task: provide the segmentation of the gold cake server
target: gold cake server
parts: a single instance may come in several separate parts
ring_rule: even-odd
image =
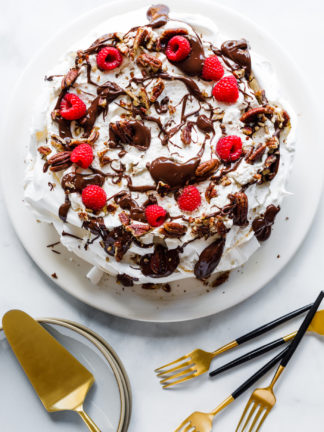
[[[93,375],[37,322],[23,311],[17,310],[11,310],[4,315],[2,323],[8,341],[13,351],[47,411],[52,412],[56,411],[71,410],[77,412],[88,427],[91,432],[100,432],[100,430],[85,412],[83,406],[85,398],[94,381]]]

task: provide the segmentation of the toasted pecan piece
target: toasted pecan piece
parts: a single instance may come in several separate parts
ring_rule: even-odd
[[[142,53],[144,54],[139,55],[137,58],[136,62],[138,66],[141,66],[150,71],[154,73],[155,73],[159,72],[162,68],[162,61],[155,56],[150,54]]]
[[[63,78],[61,84],[61,89],[63,90],[68,88],[74,83],[78,76],[80,72],[79,69],[75,68],[71,68],[68,72]]]
[[[166,236],[167,237],[180,237],[185,234],[187,230],[187,226],[174,222],[166,222],[160,230],[160,232]]]
[[[204,175],[213,173],[219,166],[220,165],[220,161],[217,159],[211,159],[200,164],[197,168],[195,172],[195,175],[198,176],[204,176]]]
[[[70,159],[71,152],[69,151],[63,151],[54,155],[50,158],[47,161],[44,166],[43,171],[46,172],[49,166],[51,171],[56,172],[66,169],[72,165],[72,163]]]
[[[247,163],[253,163],[256,161],[260,160],[265,152],[267,145],[263,143],[260,143],[245,159]]]
[[[248,123],[254,121],[258,116],[263,114],[266,115],[272,114],[274,111],[273,107],[272,107],[268,105],[264,105],[266,106],[261,106],[254,108],[251,109],[246,112],[241,116],[240,121],[244,123]]]

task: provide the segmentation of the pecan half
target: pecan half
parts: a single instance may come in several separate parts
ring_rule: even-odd
[[[160,230],[160,234],[161,233],[168,237],[180,237],[185,234],[187,230],[187,226],[174,222],[166,222]]]
[[[57,153],[50,158],[47,161],[44,166],[43,171],[46,172],[49,166],[51,171],[55,172],[59,171],[64,170],[71,166],[72,162],[71,163],[70,156],[71,152],[69,151],[65,151]]]
[[[130,220],[129,215],[125,212],[124,211],[120,213],[119,214],[118,216],[121,222],[124,226],[128,226],[130,224]]]
[[[139,55],[136,61],[137,65],[145,68],[154,73],[156,73],[162,69],[162,61],[155,56],[154,56],[150,54],[142,53],[144,54]]]
[[[77,68],[71,68],[68,72],[63,78],[61,84],[61,90],[69,88],[75,81],[77,78],[80,72]]]
[[[164,83],[160,78],[153,87],[150,96],[150,102],[153,103],[155,102],[162,93],[165,87]]]
[[[268,115],[272,114],[274,110],[271,106],[267,105],[263,106],[261,106],[254,108],[250,109],[241,116],[240,121],[244,123],[248,123],[255,120],[260,115],[265,114],[263,115]]]
[[[206,161],[204,162],[199,165],[196,170],[195,173],[196,176],[205,176],[206,174],[210,174],[214,172],[219,166],[220,165],[220,161],[217,159],[212,159],[208,161]]]
[[[233,219],[233,224],[235,225],[242,226],[246,226],[248,223],[247,217],[248,211],[248,199],[245,193],[243,192],[238,192],[234,194],[230,194],[228,197],[231,203],[232,207],[230,217],[234,218]]]
[[[191,142],[191,132],[194,124],[191,122],[189,122],[182,128],[181,133],[181,141],[182,141],[184,145],[189,145]]]
[[[251,164],[255,162],[256,161],[260,160],[265,152],[267,145],[263,143],[264,144],[260,143],[246,158],[246,162]]]
[[[264,164],[264,168],[262,172],[262,180],[263,182],[267,181],[271,181],[276,175],[278,171],[280,159],[280,154],[273,154],[268,156]]]
[[[41,147],[37,147],[39,148],[37,149],[39,153],[43,156],[48,156],[52,151],[49,147],[45,146],[39,146]]]
[[[147,28],[143,27],[139,27],[137,31],[136,35],[134,39],[133,49],[131,55],[133,57],[134,57],[136,52],[139,47],[140,46],[144,44],[149,34],[149,30]]]
[[[208,186],[205,192],[205,197],[207,202],[210,203],[211,199],[217,196],[217,191],[214,183],[211,182]]]
[[[131,232],[134,237],[139,237],[145,234],[150,231],[151,228],[150,225],[146,224],[132,224],[128,226],[127,225],[126,229]]]
[[[279,141],[277,137],[275,136],[274,136],[270,138],[266,141],[266,144],[270,151],[274,151],[274,150],[278,149],[279,145]]]

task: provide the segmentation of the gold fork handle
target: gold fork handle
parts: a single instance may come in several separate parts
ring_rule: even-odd
[[[83,406],[81,406],[75,409],[75,410],[80,416],[91,432],[101,432],[97,425],[94,422],[88,415],[85,411],[84,412]]]

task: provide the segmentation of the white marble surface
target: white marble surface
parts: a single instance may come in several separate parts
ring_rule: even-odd
[[[131,432],[172,431],[179,421],[195,409],[204,410],[212,409],[265,361],[261,360],[211,382],[205,377],[182,388],[166,392],[161,390],[152,370],[156,366],[198,346],[211,350],[264,322],[311,301],[323,285],[324,202],[322,201],[308,236],[295,256],[284,270],[259,293],[239,306],[216,316],[188,323],[164,325],[129,322],[97,311],[81,303],[67,295],[42,273],[25,252],[10,224],[0,196],[0,261],[1,265],[0,316],[10,308],[21,308],[35,316],[62,317],[81,322],[103,335],[118,352],[128,371],[132,383],[134,400],[133,414],[130,428]],[[74,0],[53,2],[36,0],[7,2],[0,0],[1,7],[0,24],[0,53],[1,93],[0,122],[6,109],[6,102],[19,75],[37,48],[77,14],[104,3],[104,0]],[[322,0],[311,0],[304,2],[274,0],[263,4],[256,0],[229,0],[223,2],[260,23],[290,52],[305,75],[309,74],[310,87],[318,99],[323,100],[323,18],[324,6]],[[324,421],[324,398],[321,386],[324,380],[324,340],[313,337],[306,337],[277,388],[278,404],[264,426],[264,432],[319,430]],[[247,394],[218,419],[216,430],[233,431],[247,398]],[[13,432],[11,419],[15,412],[1,412],[1,389],[0,406],[1,432]],[[21,414],[21,427],[25,432],[38,431],[37,424],[26,424]],[[282,335],[298,325],[296,323],[276,332]],[[233,353],[215,361],[215,366],[236,355]],[[5,371],[0,368],[0,380]],[[2,146],[11,144],[2,142]],[[15,392],[14,381],[12,387]]]

